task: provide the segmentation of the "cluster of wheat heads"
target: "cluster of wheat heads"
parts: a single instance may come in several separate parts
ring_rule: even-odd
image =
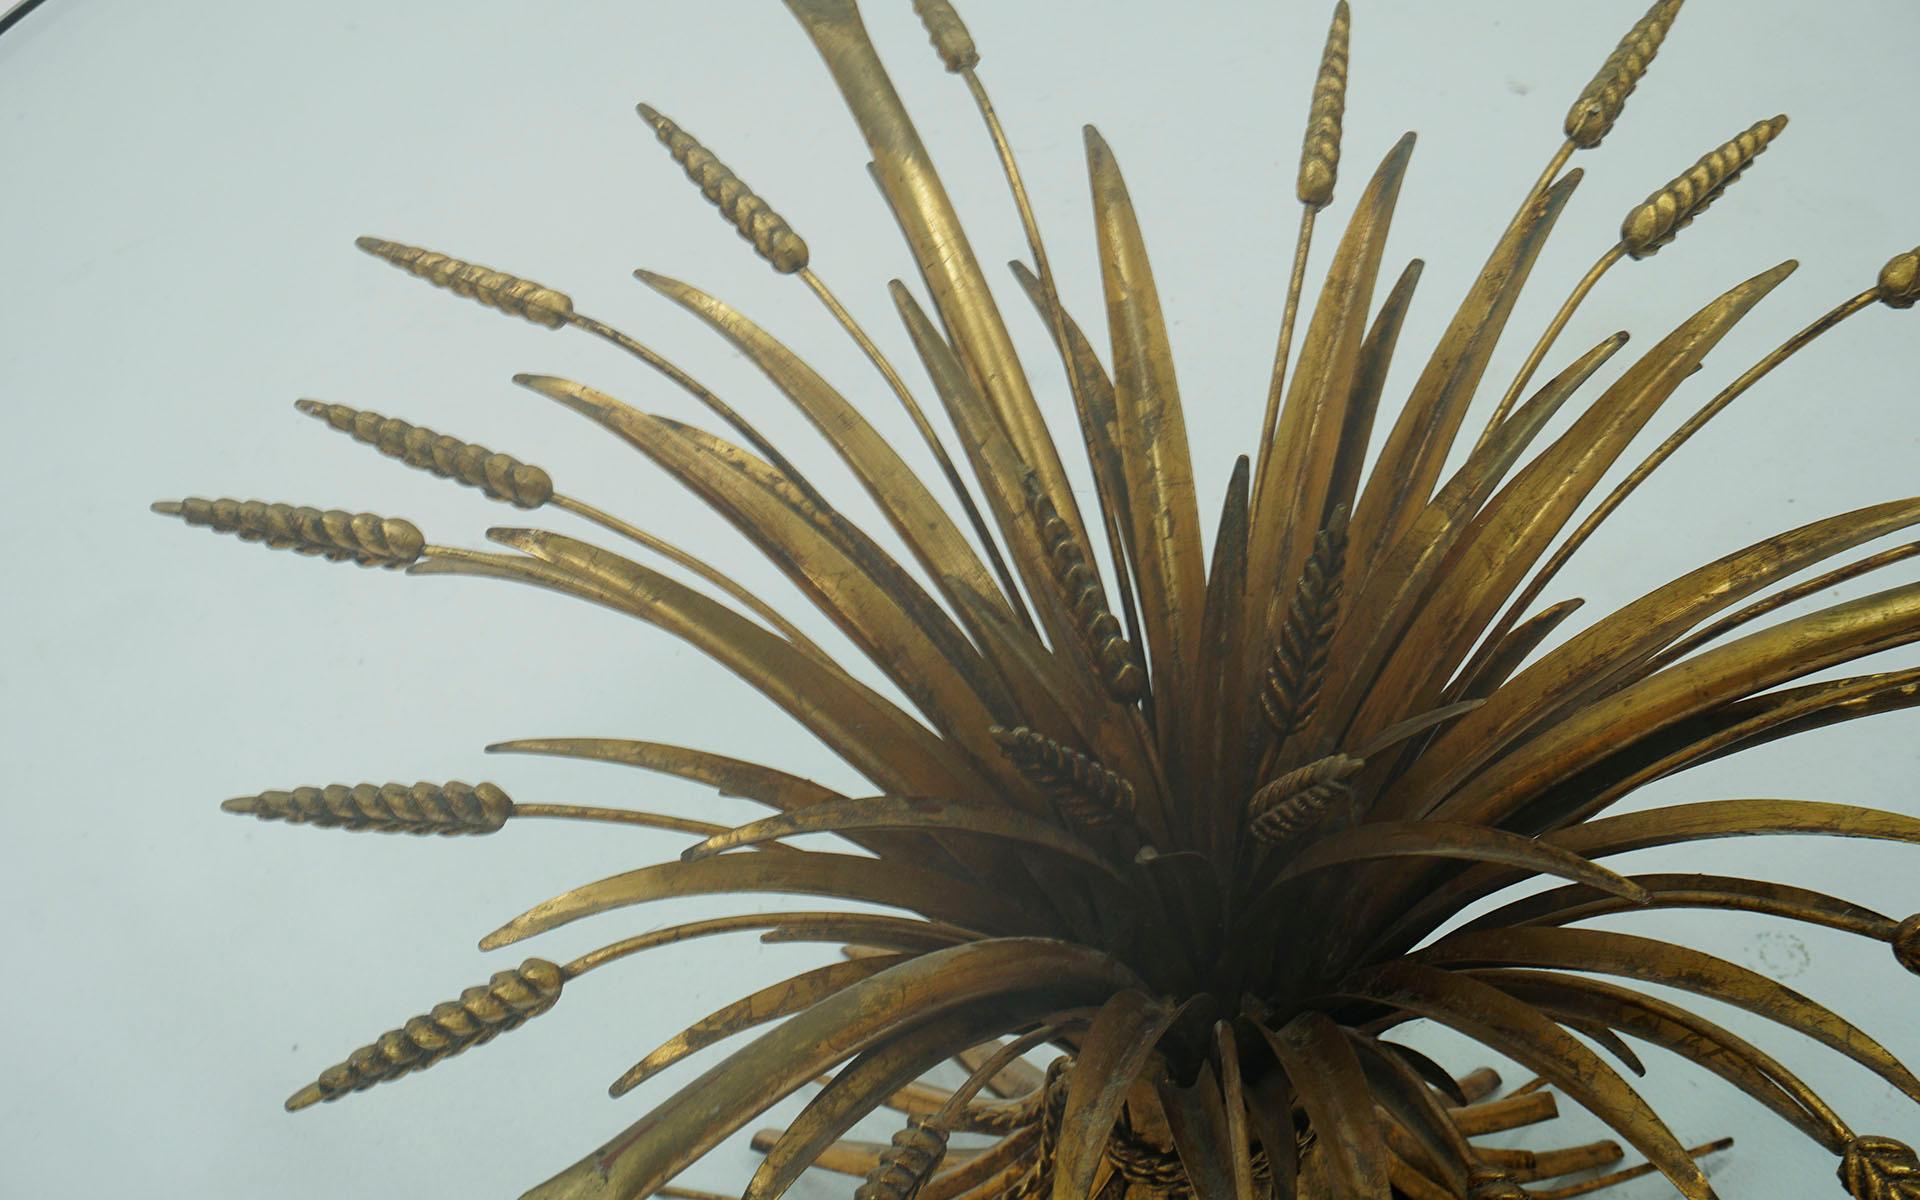
[[[877,504],[913,561],[891,557],[734,408],[661,356],[543,285],[436,253],[368,237],[360,247],[415,276],[513,316],[610,340],[676,383],[733,432],[725,437],[557,377],[516,378],[617,435],[711,505],[780,568],[898,690],[899,701],[860,683],[777,611],[696,556],[558,490],[543,469],[393,417],[307,401],[301,411],[380,452],[525,510],[562,509],[669,561],[673,574],[559,531],[495,527],[496,552],[438,546],[402,519],[255,502],[191,500],[155,506],[190,523],[337,561],[527,582],[627,613],[685,639],[752,684],[832,749],[879,794],[854,796],[710,750],[613,739],[538,740],[492,748],[645,767],[764,803],[773,815],[736,828],[643,811],[515,802],[489,783],[305,787],[226,802],[258,819],[393,832],[487,835],[524,816],[628,823],[690,834],[683,856],[578,887],[522,913],[481,943],[499,948],[583,918],[671,896],[772,892],[879,905],[889,913],[797,910],[699,920],[627,938],[564,965],[534,958],[360,1048],[288,1101],[296,1109],[417,1071],[544,1013],[578,976],[648,948],[735,931],[844,947],[846,954],[698,1020],[619,1078],[616,1094],[733,1033],[778,1022],[529,1197],[644,1199],[781,1098],[822,1083],[791,1126],[763,1133],[747,1200],[773,1200],[813,1165],[864,1175],[864,1200],[1192,1193],[1205,1198],[1566,1197],[1657,1170],[1689,1198],[1712,1194],[1695,1148],[1685,1147],[1621,1074],[1644,1071],[1628,1039],[1666,1048],[1731,1082],[1832,1155],[1855,1198],[1920,1195],[1920,1165],[1901,1143],[1857,1131],[1776,1059],[1698,1014],[1608,977],[1655,983],[1752,1010],[1862,1064],[1919,1101],[1920,1081],[1863,1031],[1809,999],[1699,949],[1580,925],[1592,916],[1676,907],[1739,909],[1873,937],[1920,971],[1920,924],[1787,884],[1711,874],[1618,874],[1603,860],[1636,849],[1743,834],[1820,834],[1920,842],[1920,819],[1840,803],[1739,798],[1608,815],[1637,786],[1752,744],[1920,702],[1920,669],[1797,681],[1920,635],[1920,583],[1900,586],[1768,624],[1757,617],[1920,551],[1909,543],[1789,584],[1790,577],[1920,520],[1920,498],[1848,511],[1736,549],[1543,648],[1579,603],[1533,604],[1594,527],[1704,423],[1824,329],[1877,303],[1904,309],[1920,297],[1920,251],[1894,257],[1877,279],[1725,386],[1596,504],[1598,484],[1714,345],[1793,270],[1789,261],[1732,286],[1626,366],[1550,439],[1548,422],[1625,343],[1616,334],[1533,383],[1573,309],[1613,266],[1654,255],[1754,163],[1786,121],[1758,121],[1649,196],[1554,316],[1470,443],[1461,432],[1532,265],[1581,174],[1566,162],[1604,140],[1681,6],[1659,0],[1573,104],[1562,145],[1523,202],[1362,470],[1419,261],[1372,302],[1412,135],[1392,147],[1356,200],[1295,355],[1292,334],[1314,221],[1336,188],[1350,14],[1338,5],[1313,97],[1298,184],[1302,229],[1259,442],[1234,466],[1208,560],[1162,308],[1119,166],[1096,132],[1086,139],[1107,314],[1107,356],[1063,307],[1012,154],[977,74],[978,51],[945,0],[915,0],[941,58],[975,96],[1023,221],[1032,261],[1013,268],[1055,345],[1096,494],[1077,498],[965,234],[849,0],[787,0],[845,94],[939,320],[898,280],[890,292],[953,436],[938,434],[908,383],[811,268],[807,243],[708,149],[652,107],[639,112],[686,174],[778,272],[798,275],[854,339],[913,418],[958,505],[952,513],[838,390],[749,318],[690,285],[641,271],[640,280],[712,325],[808,417]],[[1390,1035],[1414,1018],[1453,1026],[1539,1075],[1506,1097],[1482,1071],[1458,1079]],[[1612,1140],[1537,1155],[1469,1140],[1552,1116],[1559,1095],[1594,1113],[1647,1161],[1626,1169]],[[841,1139],[881,1105],[907,1114],[891,1146]],[[1539,876],[1558,882],[1449,929],[1464,907]],[[957,1057],[968,1080],[950,1093],[919,1078]],[[853,852],[802,850],[785,838],[839,834]],[[992,1135],[984,1149],[948,1148],[954,1132]],[[1060,1052],[1044,1073],[1022,1058],[1046,1044]]]

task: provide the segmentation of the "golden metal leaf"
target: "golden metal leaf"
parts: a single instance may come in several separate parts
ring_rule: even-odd
[[[1657,940],[1600,930],[1533,927],[1455,934],[1413,956],[1419,961],[1466,965],[1505,965],[1554,968],[1625,976],[1706,995],[1773,1019],[1861,1063],[1916,1100],[1920,1100],[1920,1080],[1904,1068],[1880,1043],[1820,1005],[1755,972],[1690,949]]]
[[[1140,591],[1154,688],[1182,695],[1196,685],[1205,591],[1205,564],[1186,432],[1167,333],[1138,221],[1113,156],[1099,133],[1088,126],[1085,135],[1113,349],[1115,393],[1122,443],[1122,459],[1133,503],[1134,543],[1141,548]],[[1176,777],[1186,754],[1183,711],[1176,706],[1162,713],[1161,756]]]
[[[1361,1200],[1388,1200],[1387,1155],[1373,1111],[1373,1101],[1358,1059],[1342,1030],[1326,1015],[1308,1010],[1274,1032],[1260,1026],[1267,1045],[1285,1071],[1319,1136],[1335,1193]]]

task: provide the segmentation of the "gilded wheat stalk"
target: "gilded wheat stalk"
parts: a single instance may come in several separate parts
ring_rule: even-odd
[[[1248,802],[1248,832],[1267,846],[1282,846],[1315,828],[1337,804],[1351,796],[1349,781],[1364,765],[1364,760],[1337,753],[1315,761],[1280,776],[1257,790]]]
[[[735,430],[759,453],[812,496],[818,494],[803,474],[745,418],[706,387],[656,351],[609,324],[575,311],[568,296],[522,278],[416,247],[363,236],[355,242],[362,249],[426,281],[510,315],[520,316],[552,329],[570,325],[617,346],[672,381]]]
[[[397,568],[415,563],[431,550],[417,527],[404,519],[251,500],[189,498],[181,501],[159,501],[150,507],[158,514],[178,517],[188,524],[232,534],[246,541],[338,562],[352,562],[365,567]]]
[[[555,330],[571,322],[574,316],[573,303],[568,295],[507,273],[428,250],[368,236],[356,238],[357,247],[436,286],[500,311]]]
[[[554,497],[553,480],[544,469],[521,462],[516,458],[397,418],[341,405],[304,399],[295,402],[298,410],[405,464],[475,488],[491,498],[528,510],[539,508]]]
[[[472,786],[458,781],[445,783],[331,785],[267,791],[222,802],[221,810],[265,820],[357,831],[443,835],[486,834],[498,831],[515,812],[514,802],[491,782]]]
[[[448,1057],[484,1043],[548,1010],[556,1003],[566,976],[561,968],[545,959],[529,958],[519,968],[495,973],[488,984],[469,988],[457,1000],[436,1005],[428,1014],[416,1017],[349,1055],[345,1061],[321,1072],[317,1079],[286,1100],[287,1111],[295,1111],[422,1070]]]
[[[1563,127],[1565,139],[1529,192],[1530,202],[1552,185],[1575,150],[1596,148],[1611,130],[1640,79],[1644,76],[1677,16],[1683,0],[1657,0],[1615,47],[1568,111]],[[1626,251],[1618,245],[1609,249],[1579,283],[1553,319],[1521,371],[1499,403],[1472,448],[1479,451],[1503,421],[1551,345],[1586,295]]]
[[[1621,244],[1627,254],[1636,259],[1646,258],[1673,240],[1680,231],[1718,199],[1787,126],[1789,120],[1784,114],[1753,123],[1749,128],[1699,159],[1694,165],[1631,210],[1621,225]]]
[[[1130,641],[1139,639],[1139,625],[1129,584],[1113,486],[1099,463],[1085,384],[1067,336],[1067,320],[1023,177],[996,109],[976,69],[981,59],[974,41],[954,7],[945,0],[916,0],[915,8],[945,69],[963,77],[998,157],[1033,260],[1033,280],[1063,366],[1092,471]],[[1031,620],[1019,600],[1020,592],[1009,579],[1003,583],[1020,617],[1031,627]],[[984,533],[982,536],[999,568],[998,551]]]
[[[1123,634],[1120,623],[1108,607],[1103,586],[1088,563],[1077,536],[1033,479],[1028,479],[1031,510],[1056,583],[1073,616],[1087,650],[1109,695],[1125,704],[1140,700],[1145,694],[1146,676],[1133,646]]]
[[[1337,506],[1326,527],[1319,532],[1296,585],[1271,655],[1260,697],[1261,707],[1273,732],[1276,750],[1311,718],[1323,685],[1328,665],[1328,649],[1339,615],[1348,538],[1346,505]]]
[[[1297,199],[1308,208],[1323,208],[1332,201],[1339,163],[1348,73],[1351,16],[1347,0],[1339,0],[1335,7],[1313,89],[1296,186]]]
[[[1715,416],[1781,364],[1829,330],[1878,301],[1900,308],[1884,285],[1877,285],[1839,303],[1758,361],[1693,414],[1643,460],[1597,505],[1519,592],[1489,636],[1495,639],[1504,635],[1598,527],[1639,485]],[[1904,256],[1897,256],[1887,267],[1892,268]]]
[[[808,653],[821,658],[825,653],[772,607],[726,575],[678,547],[578,499],[556,492],[549,472],[508,455],[392,417],[339,404],[300,399],[295,406],[301,411],[405,464],[474,487],[490,497],[530,510],[550,504],[582,517],[640,545],[697,574],[744,605]]]
[[[708,837],[726,831],[724,826],[639,810],[563,804],[516,803],[494,784],[469,785],[458,781],[445,783],[331,785],[267,791],[222,802],[222,810],[263,820],[355,831],[452,835],[496,833],[509,819],[540,818],[573,820],[644,827]]]
[[[711,203],[776,271],[787,275],[804,269],[810,259],[807,245],[785,220],[709,150],[665,115],[643,103],[636,106],[639,114],[653,129],[659,141]]]
[[[1351,17],[1347,0],[1337,0],[1313,90],[1296,184],[1296,197],[1303,205],[1263,418],[1260,446],[1264,451],[1276,435],[1286,376],[1317,212],[1331,201],[1337,179],[1348,73]],[[1255,479],[1255,501],[1269,481],[1265,469]],[[1264,453],[1255,457],[1264,464]]]
[[[1564,132],[1569,143],[1583,150],[1597,147],[1613,127],[1633,91],[1650,66],[1681,7],[1683,0],[1657,0],[1619,43],[1575,101],[1564,120]]]
[[[1583,276],[1554,315],[1490,417],[1478,443],[1483,445],[1507,416],[1578,308],[1608,271],[1625,258],[1639,260],[1652,256],[1719,198],[1785,128],[1789,118],[1781,115],[1757,123],[1707,154],[1631,210],[1622,221],[1620,240],[1606,251]]]
[[[1135,802],[1134,785],[1099,762],[1029,728],[993,726],[989,731],[1004,755],[1021,774],[1050,794],[1064,817],[1076,824],[1092,827],[1103,826],[1132,813]]]
[[[986,553],[1011,604],[1019,606],[1019,592],[969,488],[929,420],[892,363],[822,279],[811,268],[807,245],[773,209],[692,135],[644,103],[637,109],[688,176],[778,272],[800,277],[883,378],[908,415],[936,462]],[[636,275],[649,284],[656,278],[649,272],[637,271]],[[1017,614],[1026,619],[1023,607]]]

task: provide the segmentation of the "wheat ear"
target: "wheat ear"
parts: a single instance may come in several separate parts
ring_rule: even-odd
[[[429,250],[363,235],[355,240],[359,248],[434,285],[503,312],[555,330],[569,323],[573,316],[572,300],[566,294],[506,273]]]
[[[492,833],[500,829],[515,810],[513,801],[491,782],[473,786],[457,781],[445,783],[331,785],[270,791],[223,801],[222,811],[266,820],[358,831],[451,835]]]
[[[989,731],[1015,769],[1051,795],[1065,817],[1078,824],[1090,826],[1105,825],[1133,810],[1135,799],[1133,785],[1097,761],[1027,727],[1007,728],[996,726]]]
[[[287,1111],[296,1111],[423,1070],[444,1059],[484,1043],[550,1009],[557,1002],[565,976],[561,968],[545,959],[529,958],[519,968],[495,973],[488,984],[469,988],[457,1000],[436,1005],[428,1014],[416,1017],[349,1055],[345,1061],[321,1072],[317,1079],[286,1100]]]
[[[1248,827],[1253,836],[1271,846],[1283,845],[1309,831],[1323,820],[1334,805],[1350,795],[1349,781],[1364,765],[1364,760],[1341,754],[1336,754],[1315,761],[1278,777],[1255,792],[1248,804]]]
[[[184,500],[157,502],[151,506],[155,513],[178,517],[190,525],[200,526],[279,549],[372,567],[398,568],[419,561],[427,545],[418,528],[404,519],[251,500],[189,498]]]

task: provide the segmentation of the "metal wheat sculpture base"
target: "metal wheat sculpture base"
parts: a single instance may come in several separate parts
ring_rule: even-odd
[[[1628,850],[1744,834],[1819,834],[1920,842],[1920,819],[1829,802],[1743,798],[1607,816],[1637,786],[1749,745],[1920,702],[1920,669],[1795,684],[1796,679],[1920,637],[1920,584],[1895,587],[1771,625],[1757,617],[1920,551],[1908,543],[1783,587],[1791,576],[1920,520],[1920,498],[1848,511],[1727,553],[1537,653],[1580,602],[1534,607],[1564,563],[1638,484],[1774,366],[1853,313],[1920,298],[1920,254],[1911,253],[1720,390],[1562,537],[1609,468],[1724,335],[1793,271],[1788,261],[1736,284],[1642,353],[1549,441],[1546,424],[1626,342],[1619,333],[1534,379],[1578,303],[1616,266],[1655,255],[1749,168],[1787,122],[1760,120],[1650,195],[1550,320],[1476,434],[1465,423],[1534,261],[1581,176],[1565,164],[1606,137],[1681,6],[1660,0],[1619,45],[1568,113],[1564,137],[1403,400],[1372,471],[1361,469],[1419,262],[1372,303],[1412,135],[1392,147],[1359,194],[1297,350],[1292,335],[1314,223],[1335,192],[1350,18],[1338,4],[1312,101],[1299,181],[1300,235],[1259,442],[1234,467],[1208,559],[1162,310],[1128,192],[1105,140],[1086,132],[1110,353],[1062,305],[1014,160],[980,80],[975,46],[946,0],[915,0],[941,58],[975,96],[1024,223],[1032,262],[1014,269],[1056,347],[1098,499],[1082,507],[1033,393],[967,238],[849,0],[787,0],[848,100],[938,319],[898,280],[891,295],[965,460],[956,464],[906,381],[813,271],[804,241],[707,149],[652,107],[639,112],[677,163],[776,271],[798,275],[871,359],[936,455],[957,519],[840,393],[749,318],[692,286],[641,271],[639,280],[708,322],[807,415],[877,503],[920,571],[889,556],[741,414],[660,355],[537,283],[372,237],[361,248],[426,281],[539,325],[606,338],[672,380],[733,431],[733,441],[562,378],[516,379],[624,439],[720,512],[789,576],[904,695],[907,708],[863,685],[756,596],[687,552],[558,490],[543,469],[392,417],[303,400],[300,410],[361,443],[525,510],[563,509],[668,560],[698,585],[559,531],[492,528],[502,553],[436,545],[406,520],[257,502],[189,500],[155,506],[192,524],[339,562],[527,582],[624,612],[684,638],[751,683],[837,752],[879,794],[853,797],[711,750],[607,739],[526,741],[491,748],[645,767],[758,800],[774,814],[736,829],[646,812],[515,802],[489,783],[301,787],[227,802],[263,820],[396,832],[485,835],[527,817],[626,823],[689,833],[683,858],[590,883],[533,907],[484,939],[491,950],[587,917],[666,897],[758,891],[880,904],[899,915],[800,910],[695,921],[619,941],[562,966],[535,957],[357,1049],[287,1102],[299,1109],[422,1069],[544,1014],[581,975],[654,946],[734,931],[843,946],[846,954],[698,1020],[617,1079],[616,1094],[737,1031],[779,1022],[528,1197],[642,1200],[783,1096],[823,1083],[791,1126],[757,1136],[765,1158],[743,1195],[773,1200],[811,1166],[863,1175],[862,1200],[1197,1194],[1207,1200],[1569,1197],[1656,1170],[1689,1198],[1713,1194],[1697,1158],[1725,1144],[1685,1147],[1621,1074],[1643,1072],[1632,1041],[1670,1049],[1736,1085],[1838,1161],[1841,1184],[1859,1200],[1920,1196],[1920,1165],[1904,1144],[1857,1131],[1780,1063],[1725,1029],[1632,985],[1651,981],[1752,1010],[1862,1064],[1917,1101],[1920,1079],[1839,1015],[1756,974],[1690,947],[1579,926],[1596,915],[1674,907],[1737,908],[1889,942],[1900,967],[1920,970],[1920,925],[1787,884],[1708,874],[1617,875],[1604,860]],[[1457,1078],[1391,1036],[1416,1017],[1451,1025],[1539,1074],[1510,1095],[1484,1070]],[[1622,1169],[1612,1140],[1532,1154],[1472,1140],[1554,1116],[1559,1097],[1592,1111],[1646,1162]],[[1564,881],[1449,929],[1464,906],[1537,875]],[[840,1140],[881,1105],[906,1114],[891,1146]],[[785,838],[838,833],[862,853],[799,850]],[[952,1093],[918,1079],[956,1057],[970,1074]],[[1058,1050],[1044,1074],[1023,1058],[1045,1044]]]

